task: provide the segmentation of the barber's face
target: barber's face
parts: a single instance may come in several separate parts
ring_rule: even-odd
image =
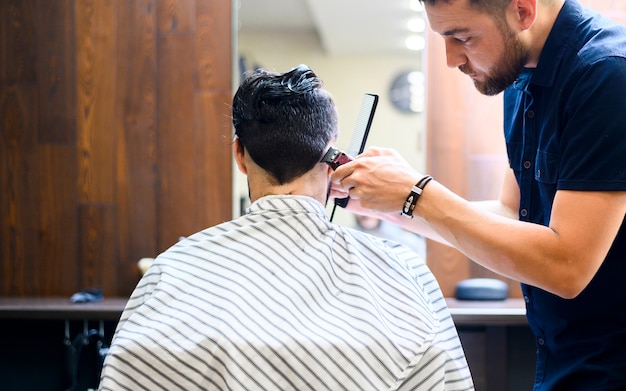
[[[529,49],[516,35],[509,25],[504,20],[499,23],[491,17],[470,7],[467,0],[449,2],[439,2],[435,5],[426,6],[426,10],[431,27],[434,31],[443,36],[445,42],[447,63],[449,67],[456,67],[471,78],[478,91],[486,95],[496,95],[513,83],[527,62],[530,54]]]
[[[511,30],[509,25],[502,26],[502,31],[505,51],[503,50],[493,66],[484,76],[484,80],[474,79],[475,86],[480,93],[487,95],[496,95],[505,89],[513,83],[519,75],[527,62],[529,57],[529,50]],[[460,70],[465,73],[471,73],[471,69],[459,66]]]

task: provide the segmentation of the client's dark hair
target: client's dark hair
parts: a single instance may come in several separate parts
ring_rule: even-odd
[[[255,163],[274,176],[279,184],[289,183],[310,170],[319,162],[330,140],[337,137],[338,129],[337,113],[332,97],[323,87],[323,83],[309,67],[301,65],[283,74],[260,69],[253,72],[243,80],[233,99],[233,123],[236,135]]]

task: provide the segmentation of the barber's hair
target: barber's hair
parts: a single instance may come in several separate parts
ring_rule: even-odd
[[[511,0],[469,0],[470,5],[475,8],[475,9],[495,17],[499,17],[503,15],[505,9],[511,2]],[[422,4],[435,5],[438,3],[450,3],[457,0],[419,0]]]
[[[301,65],[285,73],[278,73],[260,69],[254,71],[243,80],[234,97],[232,111],[235,134],[253,161],[275,178],[278,184],[288,183],[308,172],[320,161],[330,141],[338,135],[338,122],[336,108],[330,93],[323,88],[323,83],[307,65]]]

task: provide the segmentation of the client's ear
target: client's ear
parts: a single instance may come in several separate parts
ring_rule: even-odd
[[[329,164],[325,163],[322,163],[327,166],[327,175],[330,176],[333,174],[334,170]]]
[[[235,137],[233,144],[233,154],[236,162],[239,169],[242,173],[247,175],[248,171],[247,166],[245,160],[245,149],[241,143],[238,137]]]

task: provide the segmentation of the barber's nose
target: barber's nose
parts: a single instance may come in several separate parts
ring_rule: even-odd
[[[451,68],[456,68],[463,65],[467,62],[467,58],[462,50],[459,46],[454,43],[446,42],[445,45],[446,50],[446,54],[447,66]]]

